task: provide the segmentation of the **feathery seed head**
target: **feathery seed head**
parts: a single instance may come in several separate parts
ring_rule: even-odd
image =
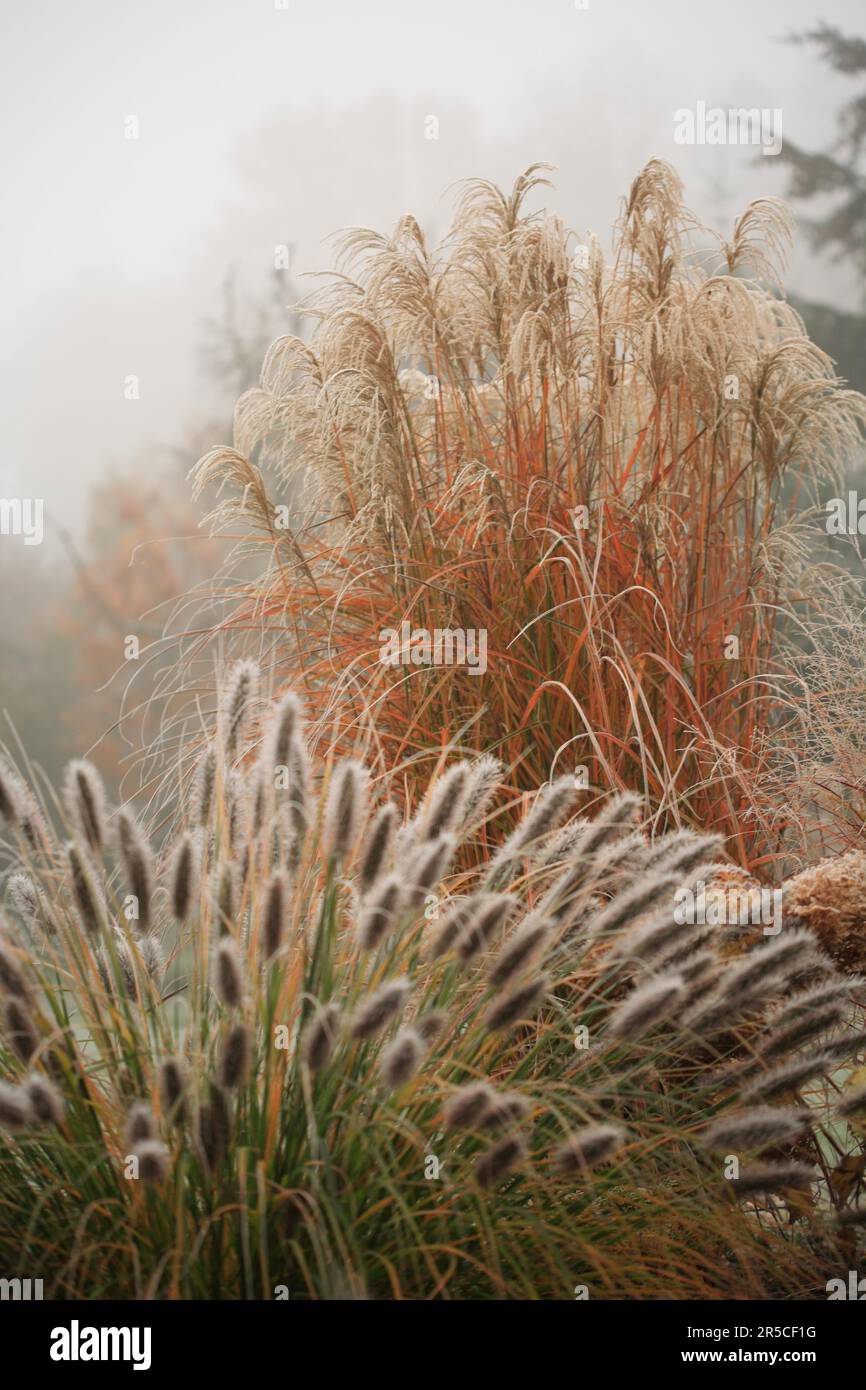
[[[554,1152],[554,1164],[559,1171],[567,1174],[588,1172],[609,1162],[617,1151],[623,1147],[627,1138],[627,1131],[620,1125],[609,1122],[585,1126],[572,1133]]]
[[[698,928],[692,923],[679,923],[670,908],[663,908],[640,926],[629,929],[613,943],[610,954],[611,962],[651,962],[666,954],[671,948],[692,940]]]
[[[645,968],[674,968],[682,974],[686,963],[699,958],[698,974],[702,973],[702,966],[705,959],[712,959],[718,969],[719,958],[716,952],[704,949],[711,943],[715,946],[719,940],[719,928],[712,924],[688,925],[688,929],[672,934],[665,948],[658,951],[656,955],[643,963]]]
[[[486,1015],[486,1023],[488,1031],[495,1032],[511,1027],[518,1021],[535,1011],[543,996],[549,989],[551,981],[549,976],[544,974],[535,977],[516,987],[509,993],[496,995]]]
[[[787,1189],[805,1190],[809,1188],[815,1179],[815,1171],[801,1162],[793,1161],[782,1161],[754,1165],[741,1169],[738,1178],[730,1180],[730,1187],[734,1195],[739,1199],[761,1195],[767,1196],[780,1193]]]
[[[719,958],[715,952],[710,950],[699,950],[679,961],[677,970],[687,985],[692,985],[719,970],[720,964]]]
[[[164,1181],[168,1173],[168,1150],[162,1142],[154,1139],[146,1139],[139,1143],[134,1151],[134,1155],[138,1161],[138,1169],[139,1179],[147,1183],[156,1184]]]
[[[211,819],[218,763],[217,747],[211,742],[205,749],[199,762],[195,778],[193,804],[193,816],[195,824],[203,829],[208,827]]]
[[[10,827],[22,829],[27,839],[27,826],[32,825],[38,814],[35,800],[30,790],[17,773],[7,764],[0,760],[0,814]]]
[[[320,1071],[330,1060],[338,1035],[340,1019],[340,1010],[334,1003],[317,1004],[306,1029],[304,1043],[304,1053],[306,1064],[313,1073]]]
[[[682,830],[665,837],[649,850],[648,863],[653,872],[676,875],[685,880],[698,869],[712,864],[723,849],[723,837],[716,835],[699,835],[687,830]]]
[[[173,917],[180,922],[186,921],[191,911],[198,892],[198,876],[201,853],[200,842],[197,835],[191,832],[184,832],[175,847],[172,857],[170,871],[170,894]]]
[[[37,889],[31,876],[24,872],[19,871],[10,875],[7,884],[9,898],[15,911],[32,923],[38,924],[44,921],[44,907]]]
[[[489,978],[492,985],[500,989],[528,964],[535,961],[539,953],[550,939],[551,929],[547,921],[539,915],[530,914],[510,937],[496,958],[491,969]]]
[[[162,947],[157,937],[153,935],[140,939],[138,943],[138,950],[145,969],[156,985],[160,985],[165,969],[165,960]]]
[[[438,1039],[446,1025],[448,1016],[444,1010],[429,1010],[415,1018],[412,1025],[426,1047],[430,1047]]]
[[[92,936],[98,935],[104,923],[104,912],[101,896],[96,886],[90,866],[86,860],[83,851],[73,842],[69,842],[66,847],[66,855],[71,889],[79,920],[84,929]]]
[[[240,1007],[243,991],[243,981],[239,953],[235,942],[230,936],[226,936],[218,944],[215,956],[215,989],[222,1003],[231,1009]]]
[[[135,818],[126,809],[120,809],[117,818],[118,849],[130,891],[137,901],[138,911],[137,925],[142,932],[148,932],[153,924],[151,911],[153,886],[153,867],[150,847]]]
[[[826,1053],[820,1052],[810,1056],[784,1062],[752,1081],[741,1090],[741,1099],[750,1102],[770,1102],[797,1091],[804,1085],[818,1077],[824,1076],[832,1066],[832,1061]]]
[[[471,761],[462,809],[461,830],[473,830],[483,818],[502,775],[503,764],[495,757],[485,754]]]
[[[60,1126],[64,1117],[64,1103],[55,1085],[47,1078],[37,1073],[29,1077],[24,1088],[35,1120],[38,1124]]]
[[[291,745],[296,736],[303,737],[304,711],[302,701],[290,690],[275,705],[269,724],[266,755],[267,771],[272,777],[276,769],[288,767]]]
[[[19,812],[19,804],[16,784],[18,779],[5,763],[0,762],[0,814],[9,825],[14,827],[18,820]]]
[[[128,1111],[123,1140],[125,1152],[133,1152],[142,1142],[154,1139],[156,1135],[156,1128],[153,1114],[149,1106],[144,1101],[138,1101],[133,1104]]]
[[[749,951],[724,974],[723,985],[726,997],[742,999],[751,995],[754,990],[762,987],[766,981],[777,982],[801,968],[816,956],[816,941],[811,932],[803,929],[789,929],[773,939],[763,942]]]
[[[446,954],[458,941],[465,925],[472,915],[474,896],[452,900],[446,911],[439,919],[428,948],[428,958],[433,962]]]
[[[229,853],[237,858],[248,843],[251,820],[251,810],[248,781],[238,770],[233,769],[228,774],[225,781],[225,836]]]
[[[211,1086],[211,1100],[201,1103],[196,1113],[194,1132],[196,1147],[205,1168],[212,1174],[217,1171],[226,1155],[230,1133],[230,1120],[223,1093],[215,1086]]]
[[[647,912],[663,909],[670,903],[672,908],[672,894],[678,883],[677,878],[670,875],[646,873],[642,875],[637,881],[616,895],[607,906],[597,913],[590,925],[590,932],[593,938],[600,938],[618,930],[626,923],[630,923]]]
[[[574,846],[574,857],[584,859],[597,855],[603,847],[623,833],[632,829],[636,821],[640,802],[633,793],[621,793],[609,798],[595,818],[587,824],[580,838]]]
[[[453,1093],[445,1105],[442,1117],[447,1130],[467,1130],[472,1131],[480,1129],[485,1119],[495,1107],[497,1098],[496,1093],[490,1085],[485,1082],[478,1082],[465,1085]]]
[[[574,777],[563,776],[541,789],[536,795],[527,815],[511,834],[492,859],[488,876],[489,886],[505,886],[515,875],[518,861],[527,854],[536,852],[542,840],[559,826],[573,802],[575,792]]]
[[[527,1159],[527,1145],[521,1136],[515,1134],[507,1136],[491,1147],[477,1162],[475,1168],[475,1176],[480,1186],[488,1189],[494,1186]]]
[[[512,895],[481,892],[466,902],[467,910],[458,941],[458,954],[464,963],[468,962],[489,944],[506,923],[515,906],[515,899]]]
[[[586,817],[580,816],[574,818],[551,836],[541,847],[534,859],[539,868],[547,868],[562,865],[570,861],[586,827],[590,823]]]
[[[784,1026],[826,1005],[837,1003],[844,1008],[851,1000],[856,992],[863,988],[865,981],[857,975],[840,977],[833,975],[829,979],[803,991],[796,993],[783,1002],[773,1017],[773,1023],[777,1026]]]
[[[289,860],[290,866],[294,866],[300,859],[310,819],[310,789],[311,771],[309,757],[305,743],[296,733],[290,741],[288,767],[288,784],[285,790],[285,811],[290,835]]]
[[[358,919],[358,936],[361,946],[368,950],[375,950],[394,925],[402,905],[404,888],[403,879],[394,873],[377,886],[367,902],[362,906]]]
[[[693,1020],[705,1006],[709,997],[717,995],[717,979],[720,969],[720,962],[714,951],[698,951],[692,956],[675,963],[676,972],[682,976],[686,988],[680,1011],[681,1021],[685,1022],[690,1028],[694,1028]],[[726,1004],[725,1008],[730,1013],[730,1005]]]
[[[184,1062],[179,1057],[167,1057],[160,1065],[158,1074],[160,1103],[165,1114],[177,1123],[182,1123],[185,1113],[186,1071]]]
[[[118,990],[130,998],[136,998],[136,975],[135,964],[132,953],[122,932],[116,927],[112,927],[111,931],[99,948],[97,955],[97,961],[100,977],[106,991],[110,994],[115,994]]]
[[[252,1042],[249,1029],[242,1023],[237,1023],[230,1029],[224,1041],[219,1060],[219,1084],[225,1090],[233,1090],[243,1085],[249,1073],[252,1057]]]
[[[0,936],[0,987],[9,994],[21,1000],[28,1000],[30,992],[24,972],[19,963],[18,954],[6,939]]]
[[[726,992],[724,983],[727,972],[721,971],[719,978],[722,983],[705,976],[691,984],[681,1012],[682,1022],[695,1034],[701,1036],[712,1036],[735,1027],[750,1010],[754,1010],[755,1006],[752,996],[745,1000],[729,996]]]
[[[639,829],[623,833],[602,845],[593,858],[591,878],[596,892],[602,889],[607,893],[612,892],[615,884],[633,881],[637,874],[645,872],[646,856],[646,843]]]
[[[4,1013],[5,1029],[10,1046],[17,1056],[25,1065],[29,1065],[39,1045],[39,1034],[28,1006],[18,997],[11,995],[5,1000]]]
[[[398,809],[391,803],[387,803],[378,812],[368,832],[361,848],[358,875],[358,889],[361,897],[368,895],[379,880],[388,861],[395,836],[399,817]]]
[[[278,951],[285,937],[290,899],[290,888],[289,877],[285,870],[277,869],[270,877],[266,890],[262,927],[262,951],[265,959],[270,960]]]
[[[409,989],[409,981],[404,976],[387,981],[365,1000],[360,1005],[353,1016],[350,1025],[350,1034],[355,1039],[367,1040],[379,1032],[404,1007]]]
[[[759,1149],[771,1145],[784,1144],[798,1137],[809,1125],[809,1117],[806,1111],[778,1109],[766,1106],[757,1106],[748,1110],[722,1115],[713,1122],[705,1132],[702,1139],[704,1148],[729,1151]]]
[[[684,982],[680,974],[671,972],[654,977],[637,987],[616,1008],[609,1017],[607,1031],[612,1037],[633,1040],[639,1039],[669,1019],[684,994]]]
[[[471,780],[469,763],[463,762],[452,767],[439,778],[432,790],[427,808],[423,809],[419,818],[422,833],[425,839],[433,840],[444,834],[456,831],[463,824],[463,808]]]
[[[88,760],[73,760],[67,767],[64,794],[67,809],[74,825],[83,842],[91,852],[101,853],[105,838],[105,793],[102,780],[96,768]]]
[[[219,932],[224,935],[230,931],[235,920],[238,888],[237,869],[233,862],[223,858],[214,869],[211,879],[212,900]]]
[[[486,1131],[502,1128],[518,1123],[526,1117],[530,1108],[530,1102],[520,1093],[511,1091],[509,1092],[494,1092],[490,1108],[484,1113],[479,1122],[479,1128]]]
[[[29,1097],[25,1089],[0,1081],[0,1127],[15,1131],[25,1128],[32,1120],[32,1110]]]
[[[322,835],[322,851],[326,861],[332,859],[338,865],[343,864],[350,856],[366,816],[368,791],[368,775],[365,767],[353,759],[347,759],[338,765],[334,772],[328,791]]]
[[[422,843],[411,856],[405,870],[406,896],[404,906],[407,912],[416,911],[422,904],[426,895],[439,882],[446,871],[455,851],[455,842],[452,836],[444,835],[433,841]]]
[[[389,1089],[396,1090],[405,1084],[416,1072],[423,1058],[425,1048],[423,1039],[412,1026],[401,1029],[394,1038],[382,1051],[380,1066],[384,1082]]]
[[[253,705],[258,692],[260,673],[258,665],[250,660],[241,660],[234,665],[223,687],[221,698],[221,727],[223,743],[229,762],[234,760],[243,742]]]
[[[264,826],[269,813],[268,790],[270,784],[267,777],[264,764],[260,761],[251,768],[248,778],[248,789],[247,796],[250,820],[250,835],[255,840],[260,834]]]
[[[554,880],[538,906],[538,914],[560,928],[566,929],[568,924],[585,917],[589,890],[591,885],[590,862],[581,857],[576,857],[572,863],[568,863]]]
[[[821,1050],[827,1054],[833,1062],[858,1059],[866,1056],[866,1030],[853,1031],[846,1029],[838,1039],[821,1039]]]
[[[767,1021],[767,1031],[759,1046],[760,1058],[766,1062],[786,1055],[832,1029],[842,1018],[844,1011],[843,1003],[837,999],[817,1008],[810,1014],[805,1014],[794,1017],[783,1027],[779,1027],[777,1019],[770,1017]]]

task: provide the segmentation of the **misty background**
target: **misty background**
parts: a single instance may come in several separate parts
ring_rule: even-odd
[[[792,164],[745,146],[684,147],[674,143],[675,110],[697,105],[782,109],[784,140],[808,151],[829,149],[837,138],[839,109],[863,92],[863,76],[826,62],[815,45],[786,40],[823,24],[863,39],[866,21],[860,0],[655,0],[464,0],[412,6],[392,0],[199,0],[10,4],[3,11],[0,144],[6,206],[0,259],[4,446],[0,458],[0,497],[43,497],[47,524],[42,547],[24,547],[20,537],[0,536],[0,706],[33,755],[52,776],[71,753],[106,748],[119,713],[123,635],[157,635],[172,598],[214,571],[219,561],[188,500],[186,473],[206,447],[228,440],[234,400],[256,377],[262,351],[279,332],[305,330],[290,306],[313,285],[304,276],[333,265],[333,232],[355,224],[389,231],[400,215],[412,210],[433,241],[447,230],[455,181],[479,174],[507,187],[528,164],[541,160],[557,166],[546,201],[580,235],[593,230],[605,246],[631,180],[651,156],[672,161],[684,181],[687,205],[724,233],[751,198],[789,192]],[[857,387],[865,388],[864,266],[800,231],[786,283],[815,337]],[[820,196],[793,203],[805,217],[827,210]],[[275,247],[289,247],[290,268],[275,269]],[[431,115],[438,121],[438,140],[426,139]]]

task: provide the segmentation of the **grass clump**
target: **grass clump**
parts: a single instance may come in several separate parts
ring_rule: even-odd
[[[837,1111],[833,1083],[862,1049],[845,983],[804,926],[746,950],[741,941],[661,930],[674,914],[674,889],[704,870],[677,835],[651,843],[637,828],[637,798],[613,797],[592,822],[574,817],[574,795],[558,782],[539,790],[512,831],[485,848],[477,816],[495,775],[490,759],[451,762],[404,817],[355,758],[312,763],[298,706],[285,699],[262,709],[258,671],[248,662],[227,676],[215,731],[166,836],[128,808],[110,809],[88,768],[85,815],[72,806],[66,843],[19,781],[7,827],[12,865],[0,960],[4,1015],[0,1062],[0,1247],[5,1271],[44,1279],[47,1297],[269,1298],[283,1284],[295,1298],[568,1298],[584,1283],[595,1297],[806,1297],[820,1289],[838,1257],[837,1217],[850,1217],[856,1195],[833,1187],[830,1158],[847,1123]],[[796,1028],[798,996],[820,988],[826,1014],[819,1039]],[[722,1138],[743,1158],[742,1188],[724,1180]],[[770,1191],[769,1221],[755,1219],[756,1198]],[[804,1070],[804,1044],[823,1060]],[[74,770],[68,784],[73,800],[84,786]],[[473,841],[475,867],[459,851]]]
[[[308,306],[318,325],[311,343],[281,337],[265,357],[260,385],[238,401],[232,447],[213,450],[198,465],[196,484],[224,492],[213,521],[268,548],[266,572],[241,588],[237,625],[265,633],[289,683],[310,693],[348,739],[372,717],[387,767],[403,766],[418,795],[441,746],[457,738],[476,753],[498,752],[522,789],[534,790],[556,769],[585,768],[588,789],[635,789],[666,824],[722,832],[739,864],[762,864],[780,852],[790,796],[768,803],[769,774],[798,759],[803,734],[792,714],[791,639],[809,575],[804,513],[862,439],[866,402],[842,383],[777,288],[790,233],[788,213],[775,199],[759,199],[738,219],[729,240],[697,226],[672,167],[654,159],[636,177],[623,206],[609,262],[594,237],[581,244],[555,215],[527,210],[544,166],[530,168],[507,194],[481,179],[463,185],[450,235],[434,250],[410,215],[388,236],[356,229],[345,238],[340,271]],[[484,637],[486,658],[429,660],[437,632],[445,654]]]

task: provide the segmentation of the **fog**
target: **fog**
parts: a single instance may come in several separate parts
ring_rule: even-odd
[[[811,50],[782,41],[788,33],[823,20],[857,31],[862,11],[852,0],[704,3],[591,0],[584,11],[571,0],[438,0],[437,4],[292,0],[284,10],[269,0],[188,0],[131,5],[92,0],[70,6],[55,1],[33,7],[6,5],[3,23],[2,154],[7,211],[2,230],[4,435],[0,492],[44,496],[49,544],[52,517],[80,526],[90,483],[108,467],[146,459],[151,448],[181,439],[186,426],[230,407],[201,376],[199,348],[203,319],[219,312],[221,285],[233,265],[246,292],[259,293],[273,267],[275,244],[291,243],[298,274],[332,264],[331,232],[352,223],[387,229],[410,208],[435,235],[448,225],[450,183],[478,173],[508,184],[527,163],[541,159],[558,166],[550,202],[572,226],[606,236],[630,180],[649,156],[668,158],[681,170],[690,204],[709,221],[729,221],[751,196],[784,191],[779,163],[747,147],[685,148],[674,143],[674,110],[697,103],[782,108],[786,135],[810,147],[832,137],[833,114],[848,91]],[[845,305],[851,298],[850,278],[799,242],[788,284],[827,303]],[[140,399],[124,399],[124,381],[138,377]],[[426,116],[439,120],[439,139],[425,139]],[[129,117],[138,121],[138,139],[125,138]]]

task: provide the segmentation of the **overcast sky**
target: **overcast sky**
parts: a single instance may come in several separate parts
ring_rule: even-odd
[[[508,182],[533,159],[559,166],[550,203],[579,231],[589,227],[606,238],[631,177],[654,154],[674,161],[686,181],[687,200],[706,219],[731,218],[751,196],[784,191],[778,162],[745,148],[684,149],[673,142],[674,111],[697,104],[782,108],[784,134],[806,146],[826,142],[849,86],[806,49],[781,42],[788,33],[823,20],[862,34],[866,28],[862,0],[591,0],[584,11],[571,0],[289,0],[284,10],[271,0],[42,0],[36,4],[4,2],[2,25],[2,166],[5,201],[0,268],[4,324],[0,346],[5,446],[0,468],[0,495],[45,496],[47,509],[74,521],[82,513],[89,483],[111,464],[145,463],[157,442],[173,443],[203,412],[196,353],[203,317],[218,312],[220,284],[230,263],[240,264],[247,287],[264,286],[278,242],[296,242],[299,270],[330,264],[329,231],[358,222],[386,229],[409,208],[439,233],[447,224],[449,182],[474,173]],[[800,244],[788,284],[813,298],[849,304],[852,282]],[[123,400],[123,382],[130,373],[141,378],[141,400]],[[427,115],[439,118],[439,140],[424,139]],[[139,121],[140,139],[123,138],[128,116]]]

